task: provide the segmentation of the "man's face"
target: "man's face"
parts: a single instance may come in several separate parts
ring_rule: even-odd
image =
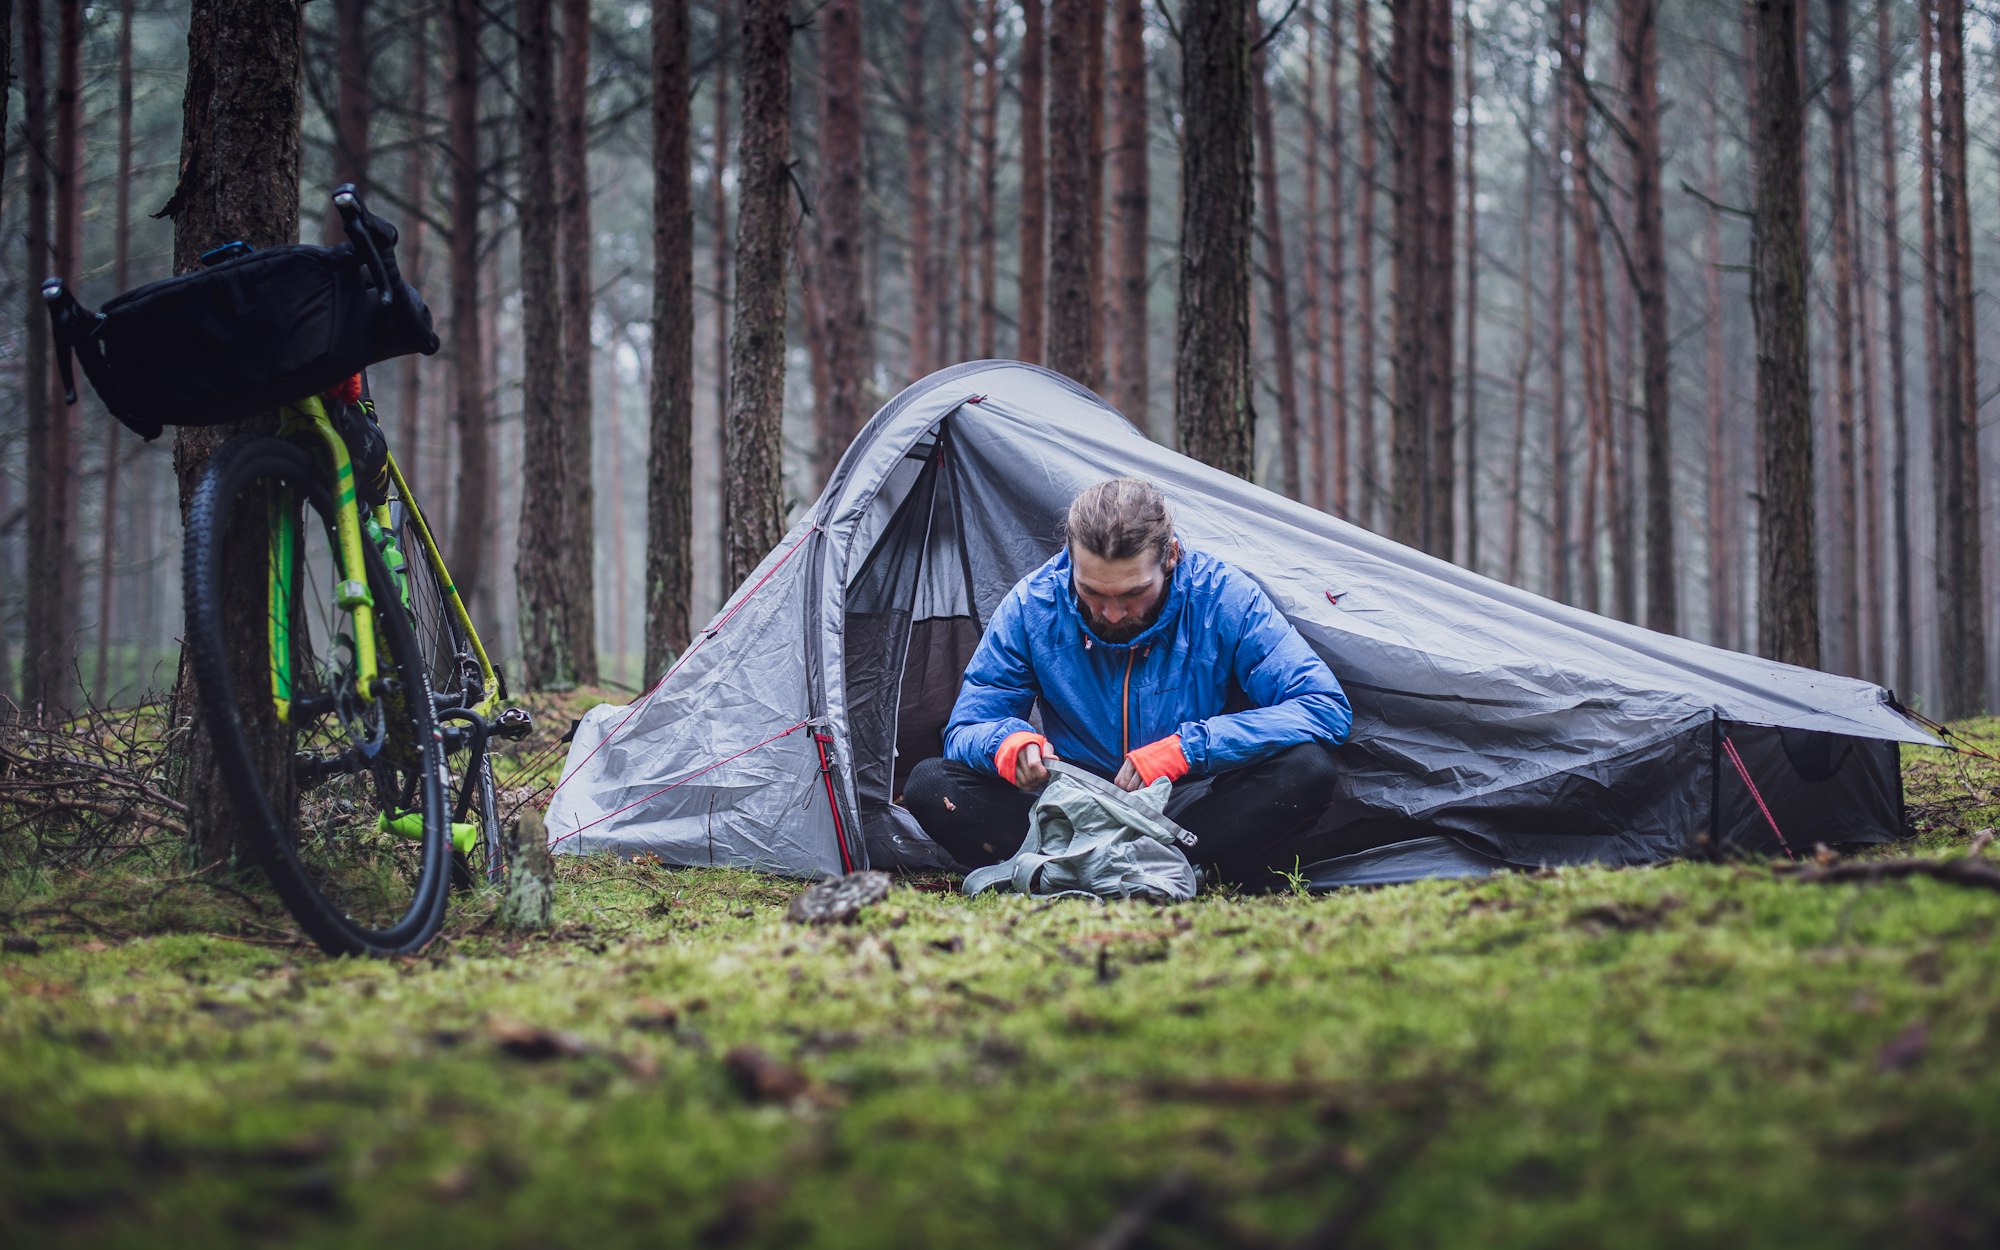
[[[1082,613],[1090,630],[1105,642],[1120,643],[1131,641],[1156,621],[1164,602],[1173,567],[1171,562],[1164,564],[1151,551],[1121,560],[1106,560],[1078,546],[1071,550],[1073,587]]]

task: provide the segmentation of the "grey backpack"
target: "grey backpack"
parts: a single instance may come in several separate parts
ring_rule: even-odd
[[[1193,848],[1197,839],[1163,814],[1173,784],[1164,778],[1130,793],[1089,772],[1053,759],[1048,765],[1052,778],[1030,812],[1030,828],[1022,848],[1009,861],[975,870],[964,879],[964,893],[972,896],[991,889],[1043,896],[1077,894],[1100,898],[1152,897],[1170,900],[1192,899],[1197,889],[1196,875],[1182,848]]]

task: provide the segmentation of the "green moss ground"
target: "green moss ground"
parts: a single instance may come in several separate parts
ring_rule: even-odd
[[[267,901],[176,879],[177,870],[132,859],[86,873],[17,873],[0,900],[11,951],[0,955],[0,1245],[1031,1246],[1085,1244],[1123,1219],[1138,1245],[1797,1246],[1990,1244],[2000,1232],[2000,1067],[2000,895],[1926,879],[1805,885],[1757,864],[1570,871],[1303,897],[1206,897],[1179,907],[978,899],[902,886],[850,927],[809,931],[782,919],[792,882],[594,859],[563,862],[556,933],[516,942],[480,926],[490,899],[465,899],[446,938],[420,959],[332,962],[294,944]],[[1906,764],[1915,837],[1891,854],[1965,855],[1971,833],[2000,822],[2000,767],[1916,750]],[[760,1091],[740,1075],[746,1045],[768,1057]],[[1990,744],[2000,723],[1964,726]]]

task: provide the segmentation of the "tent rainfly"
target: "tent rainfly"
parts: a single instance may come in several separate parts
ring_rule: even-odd
[[[546,825],[556,850],[655,855],[674,865],[739,865],[800,877],[948,862],[895,799],[914,764],[936,753],[962,674],[992,610],[1018,579],[1056,553],[1066,506],[1080,489],[1111,476],[1144,475],[1166,490],[1183,540],[1251,575],[1341,679],[1356,711],[1340,797],[1286,853],[1317,887],[1585,863],[1634,865],[1681,857],[1794,853],[1814,843],[1882,843],[1903,828],[1899,743],[1933,743],[1878,686],[1731,652],[1594,615],[1473,574],[1154,444],[1100,397],[1049,370],[1012,361],[980,361],[944,369],[906,388],[856,436],[819,499],[652,690],[631,705],[595,707],[580,723]]]

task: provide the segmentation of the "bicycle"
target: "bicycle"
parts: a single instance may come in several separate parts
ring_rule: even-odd
[[[282,404],[276,434],[240,434],[215,451],[189,501],[183,563],[186,639],[200,709],[232,807],[249,831],[253,855],[298,924],[328,954],[398,954],[420,950],[440,931],[451,889],[500,882],[505,869],[490,744],[495,736],[519,740],[533,730],[528,712],[509,705],[505,682],[478,636],[424,514],[376,421],[363,369],[351,378]],[[349,184],[332,196],[353,250],[296,248],[329,267],[344,299],[395,323],[395,347],[436,351],[427,312],[394,266],[395,230],[368,212]],[[94,341],[120,300],[93,314],[53,278],[43,285],[67,395],[73,403],[72,351],[119,420],[143,432],[160,426],[146,405],[142,381],[107,364],[121,355]],[[250,248],[234,243],[204,257],[205,274],[248,256]],[[254,408],[254,401],[220,389],[204,398],[216,409]],[[265,618],[248,653],[233,643],[252,614]],[[333,351],[294,375],[338,364]],[[320,296],[308,290],[296,302],[303,307]]]

